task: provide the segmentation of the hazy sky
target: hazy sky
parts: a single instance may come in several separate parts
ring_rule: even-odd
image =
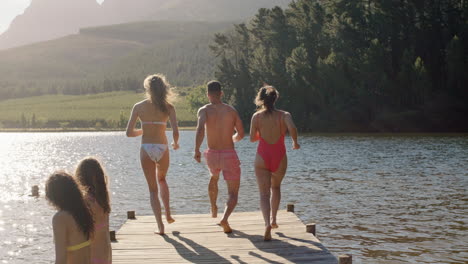
[[[31,2],[31,0],[0,0],[0,34],[7,30],[11,22],[17,15],[22,14],[27,7],[28,7]],[[105,0],[95,0],[99,3],[101,3]]]

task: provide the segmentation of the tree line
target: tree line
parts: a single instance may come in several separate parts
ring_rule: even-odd
[[[127,114],[121,111],[118,120],[101,118],[95,119],[86,119],[64,120],[54,119],[50,120],[37,117],[35,113],[26,113],[22,112],[19,120],[4,120],[0,121],[0,128],[11,128],[34,129],[41,129],[54,128],[69,129],[84,128],[107,129],[122,129],[126,127],[128,120]]]
[[[17,81],[13,82],[5,81],[0,81],[0,101],[15,98],[22,98],[52,94],[75,95],[80,95],[93,94],[116,91],[131,91],[140,92],[143,90],[142,81],[131,77],[124,78],[120,78],[97,80],[49,80],[27,81]]]
[[[372,0],[331,0],[327,1],[309,0],[292,1],[288,8],[261,9],[249,23],[237,24],[228,33],[216,34],[211,50],[220,59],[215,76],[225,85],[225,94],[230,102],[234,104],[247,124],[254,110],[253,99],[260,86],[267,84],[277,87],[280,93],[279,108],[284,108],[292,113],[298,126],[305,131],[468,131],[464,116],[468,115],[467,71],[468,55],[464,47],[468,47],[468,0],[406,0],[394,1]]]

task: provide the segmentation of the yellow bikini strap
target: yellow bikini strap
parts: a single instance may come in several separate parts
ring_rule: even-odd
[[[90,240],[86,241],[77,245],[73,246],[67,247],[67,251],[75,251],[81,249],[90,245]]]

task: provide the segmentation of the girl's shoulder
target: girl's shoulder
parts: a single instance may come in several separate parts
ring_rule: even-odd
[[[282,118],[287,117],[285,116],[290,116],[290,113],[284,110],[279,109],[275,110],[280,114]]]
[[[168,110],[170,111],[175,110],[175,106],[173,104],[169,103],[166,104]]]
[[[54,225],[61,224],[65,224],[69,222],[73,219],[72,215],[68,212],[63,210],[56,212],[52,219],[52,221]]]
[[[259,109],[261,110],[257,110],[253,115],[253,117],[259,118],[260,117],[264,116],[266,112],[266,110],[264,109]]]
[[[136,109],[141,109],[139,108],[143,107],[148,104],[152,104],[151,103],[149,100],[150,99],[145,99],[143,100],[138,102],[134,104],[133,108]]]

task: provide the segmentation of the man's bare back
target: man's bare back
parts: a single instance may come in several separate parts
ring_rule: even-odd
[[[234,148],[233,133],[236,127],[236,123],[241,123],[238,115],[235,109],[227,104],[222,103],[220,104],[210,104],[206,105],[200,109],[200,115],[205,115],[206,120],[205,123],[206,132],[208,148],[213,150],[232,149]]]

